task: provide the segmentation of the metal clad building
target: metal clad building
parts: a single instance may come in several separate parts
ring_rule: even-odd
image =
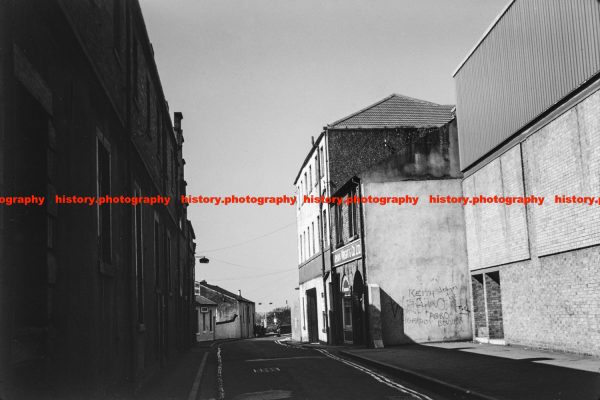
[[[455,72],[461,168],[464,172],[477,161],[525,127],[532,121],[594,76],[600,68],[600,37],[597,33],[600,29],[600,2],[596,0],[512,0],[473,50]]]

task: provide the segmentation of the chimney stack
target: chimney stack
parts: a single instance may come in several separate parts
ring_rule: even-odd
[[[241,294],[241,290],[238,289],[238,296],[241,297],[242,295]]]

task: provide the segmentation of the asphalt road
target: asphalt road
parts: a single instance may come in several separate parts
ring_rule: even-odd
[[[210,355],[201,381],[199,399],[264,400],[289,399],[340,399],[439,400],[455,399],[421,389],[364,366],[337,356],[333,350],[328,350],[290,346],[281,338],[263,338],[222,343],[214,348]]]

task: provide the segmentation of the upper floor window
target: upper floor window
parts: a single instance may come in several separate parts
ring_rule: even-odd
[[[335,214],[335,231],[336,245],[339,245],[343,243],[343,217],[342,206],[337,204],[334,208]]]
[[[96,156],[97,190],[98,197],[111,196],[111,170],[110,163],[111,159],[110,152],[110,146],[100,133],[97,142]],[[110,263],[112,250],[111,245],[111,204],[107,203],[102,206],[97,206],[98,241],[100,249],[100,254],[103,261]]]
[[[315,171],[314,170],[315,177],[314,182],[314,186],[318,186],[318,179],[320,175],[320,172],[318,171],[319,167],[318,159],[318,155],[315,155],[314,159]]]
[[[325,248],[329,245],[328,240],[329,240],[328,235],[328,223],[326,211],[324,208],[321,222],[322,220],[322,224],[323,230],[322,228],[323,234],[323,243]]]
[[[304,182],[303,180],[304,186],[304,194],[308,194],[309,192],[307,186],[307,174],[305,171],[304,176]]]
[[[358,235],[358,205],[353,202],[349,202],[348,207],[348,221],[349,237],[351,238]],[[356,187],[349,192],[348,196],[352,198],[356,195]]]
[[[320,178],[323,178],[325,174],[324,172],[325,170],[325,161],[324,148],[322,145],[319,149],[320,167]]]
[[[313,188],[312,182],[313,174],[312,169],[312,165],[309,165],[308,177],[309,181],[308,186],[309,191],[312,192],[312,186]]]
[[[135,270],[136,290],[137,310],[138,324],[140,325],[144,324],[144,281],[143,258],[143,243],[142,210],[143,206],[139,204],[135,206],[133,215],[134,217],[134,236]],[[141,197],[141,188],[136,184],[134,184],[134,196]]]

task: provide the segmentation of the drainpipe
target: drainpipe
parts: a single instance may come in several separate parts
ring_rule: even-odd
[[[366,344],[371,343],[370,332],[368,328],[370,313],[369,308],[368,284],[366,264],[365,238],[364,229],[364,210],[362,202],[359,200],[360,229],[361,247],[362,258],[361,256],[362,263],[363,283],[363,304],[365,311],[365,316],[363,324],[363,332]],[[361,180],[353,177],[352,182],[358,185],[358,196],[361,200],[363,191]]]
[[[327,295],[327,287],[325,275],[325,254],[323,232],[323,227],[325,223],[322,217],[323,215],[323,203],[319,202],[319,216],[318,220],[322,222],[319,227],[320,248],[321,252],[322,269],[323,291],[323,296],[325,315],[324,326],[328,344],[331,344],[329,324],[330,324],[328,312]],[[318,195],[322,196],[321,175],[322,174],[321,167],[321,154],[317,143],[316,151],[317,155],[318,187]],[[325,140],[325,131],[321,136],[324,146]]]

